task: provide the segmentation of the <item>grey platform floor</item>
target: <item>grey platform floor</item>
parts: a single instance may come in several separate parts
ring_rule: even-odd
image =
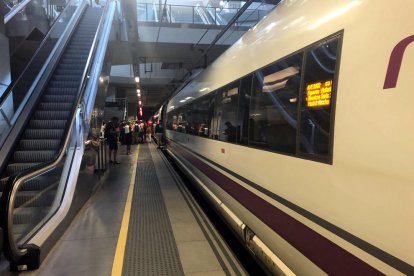
[[[128,237],[124,261],[123,275],[245,275],[246,273],[220,236],[215,230],[184,186],[171,173],[159,152],[153,144],[147,143],[140,146],[139,151],[142,158],[138,159],[138,146],[132,146],[132,155],[125,155],[125,149],[121,147],[119,157],[120,165],[111,165],[107,173],[106,180],[81,210],[59,241],[44,261],[40,269],[30,272],[23,272],[18,275],[111,275],[114,259],[130,182],[134,172],[134,166],[137,161],[136,185],[143,181],[150,181],[152,185],[158,185],[159,192],[155,193],[146,191],[140,186],[135,187],[134,200],[153,200],[154,194],[163,199],[163,211],[168,215],[161,219],[168,219],[162,225],[168,227],[174,242],[172,251],[178,254],[178,261],[172,258],[176,263],[176,270],[171,271],[167,268],[163,270],[141,270],[133,265],[139,265],[143,258],[138,255],[128,255],[128,247],[133,249],[142,245],[142,239],[151,240],[151,232],[141,233],[139,238]],[[137,223],[141,220],[131,219],[129,223]],[[133,226],[129,225],[129,236]],[[154,174],[147,172],[152,169]],[[135,227],[138,232],[141,228]]]

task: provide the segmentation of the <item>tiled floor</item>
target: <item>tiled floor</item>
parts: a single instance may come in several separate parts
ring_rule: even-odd
[[[136,146],[133,146],[133,155],[123,155],[123,149],[120,150],[119,159],[121,164],[117,165],[109,164],[108,174],[106,180],[81,210],[75,218],[60,240],[42,263],[41,267],[37,271],[20,273],[24,275],[110,275],[120,227],[133,166],[136,159]]]
[[[122,148],[119,157],[120,165],[111,165],[107,173],[107,179],[80,211],[65,233],[44,261],[37,271],[19,273],[24,275],[111,275],[112,267],[131,177],[133,173],[134,163],[137,159],[137,146],[132,146],[133,155],[125,155]],[[217,247],[213,251],[214,244],[206,236],[206,229],[202,229],[194,215],[193,211],[184,199],[183,193],[178,189],[177,184],[171,176],[161,156],[153,144],[144,147],[150,146],[151,154],[156,169],[156,173],[165,202],[182,266],[185,275],[238,275],[245,274],[239,263],[236,271],[232,270],[228,260],[219,260],[222,256],[231,254],[217,253]],[[14,275],[10,273],[5,273],[3,261],[3,268],[0,272],[1,275]],[[236,262],[233,255],[231,262]]]

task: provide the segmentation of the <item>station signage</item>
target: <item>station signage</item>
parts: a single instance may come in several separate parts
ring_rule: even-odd
[[[328,80],[329,81],[308,84],[306,87],[307,97],[306,96],[307,107],[323,107],[330,106],[331,99],[332,85],[332,80]]]

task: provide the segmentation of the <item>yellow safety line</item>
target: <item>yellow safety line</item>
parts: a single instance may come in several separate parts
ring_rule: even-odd
[[[135,184],[136,172],[136,167],[137,167],[140,145],[138,145],[137,152],[137,156],[136,161],[133,167],[133,171],[130,183],[129,188],[127,199],[125,206],[120,233],[118,239],[114,260],[112,268],[112,276],[121,276],[122,274],[124,257],[127,237],[130,218],[131,209],[133,193]]]

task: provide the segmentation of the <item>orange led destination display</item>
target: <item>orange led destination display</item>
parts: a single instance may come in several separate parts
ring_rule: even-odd
[[[332,86],[332,82],[331,80],[329,81],[314,83],[307,85],[306,89],[307,93],[307,97],[306,99],[307,103],[307,107],[317,107],[328,106],[330,105],[331,97]]]

